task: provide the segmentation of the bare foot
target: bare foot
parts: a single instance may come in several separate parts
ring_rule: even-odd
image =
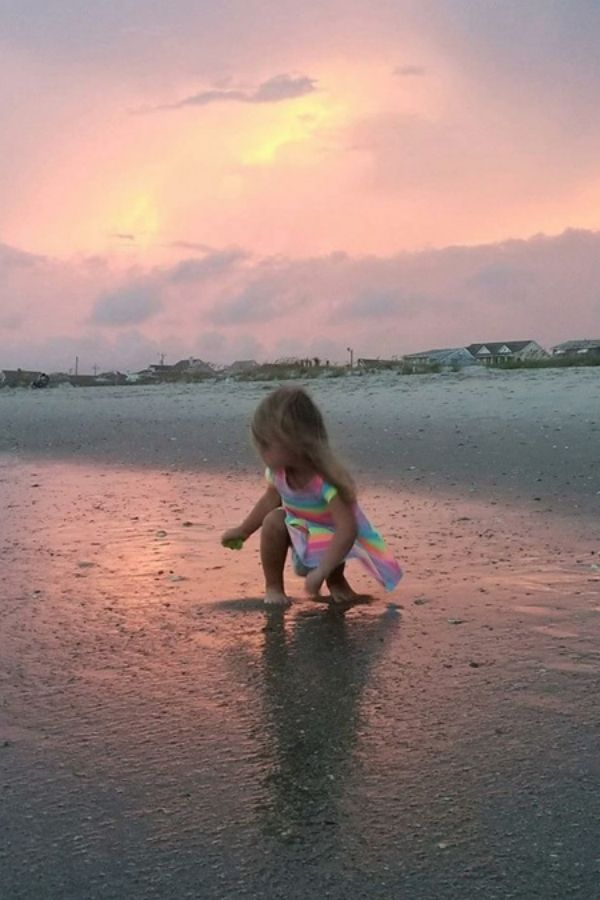
[[[291,604],[291,600],[282,590],[274,588],[267,588],[264,600],[265,605],[272,606],[287,606]]]
[[[367,594],[359,594],[352,589],[344,577],[327,583],[331,595],[331,599],[334,604],[346,605],[357,604],[367,604],[371,602],[371,596]]]

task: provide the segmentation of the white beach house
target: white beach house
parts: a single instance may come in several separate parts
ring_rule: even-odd
[[[534,340],[519,341],[476,343],[467,346],[467,350],[476,360],[485,364],[494,365],[512,360],[539,359],[547,358],[550,354]]]

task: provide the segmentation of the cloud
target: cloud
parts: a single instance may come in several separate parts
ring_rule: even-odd
[[[18,268],[31,268],[45,261],[44,257],[29,253],[2,243],[0,243],[0,267],[7,268],[11,267]]]
[[[505,299],[519,295],[536,285],[536,279],[531,272],[517,266],[498,261],[483,266],[466,279],[465,286],[467,290],[485,291],[494,297],[501,296]]]
[[[178,241],[173,241],[166,245],[162,245],[175,249],[191,250],[203,253],[211,253],[216,252],[214,248],[206,244],[180,240]]]
[[[316,91],[316,81],[306,76],[292,76],[283,74],[276,76],[262,83],[248,102],[263,103],[279,102],[288,99],[296,98]]]
[[[16,314],[0,315],[0,329],[8,331],[16,331],[24,324],[24,317]]]
[[[267,275],[261,279],[248,284],[236,295],[230,298],[225,297],[213,307],[209,314],[209,319],[216,324],[263,323],[287,316],[303,302],[303,297],[285,294],[285,289],[280,283],[277,275],[274,271],[271,276]]]
[[[234,102],[252,104],[277,103],[307,95],[316,90],[316,81],[310,77],[299,75],[280,74],[261,83],[257,88],[250,90],[219,88],[203,91],[185,98],[173,104],[163,105],[156,108],[161,110],[170,109],[178,109],[188,106],[207,106],[215,103]]]
[[[337,308],[331,318],[333,322],[340,316],[361,318],[388,317],[401,311],[406,313],[406,301],[397,293],[371,291],[360,293],[349,301]]]
[[[100,296],[94,304],[90,320],[95,324],[102,325],[119,326],[143,323],[157,314],[163,307],[156,284],[143,282],[134,283],[106,294]]]
[[[114,238],[120,241],[130,242],[134,242],[136,239],[135,235],[131,233],[122,233],[114,232],[109,235],[109,237]]]
[[[273,290],[268,285],[250,284],[236,296],[214,306],[209,315],[209,319],[216,324],[258,323],[272,320],[275,317],[283,315],[283,309],[277,305]]]
[[[209,361],[213,361],[213,357],[218,358],[222,358],[223,354],[227,349],[227,336],[221,332],[211,330],[207,331],[202,331],[197,337],[195,343],[196,355]]]
[[[526,0],[504,0],[500,3],[475,3],[471,0],[432,0],[419,11],[421,29],[444,48],[445,53],[456,60],[473,85],[472,101],[477,93],[498,109],[514,110],[517,103],[535,119],[544,117],[555,123],[558,134],[569,124],[576,124],[579,138],[583,132],[598,131],[597,117],[593,114],[600,85],[600,71],[597,48],[600,37],[600,5],[594,0]]]
[[[238,248],[213,252],[202,258],[187,259],[178,263],[167,272],[165,279],[168,283],[175,284],[200,281],[213,278],[218,275],[229,272],[237,267],[238,263],[247,258],[248,254]]]
[[[241,333],[232,339],[229,345],[230,359],[255,359],[257,360],[264,359],[266,355],[262,342],[257,339],[255,335],[248,333]]]
[[[405,65],[401,66],[397,66],[394,70],[393,74],[398,77],[420,77],[426,75],[427,71],[425,67],[417,65]]]
[[[60,331],[44,338],[28,339],[13,344],[2,354],[2,366],[6,368],[20,368],[53,372],[60,371],[67,372],[74,367],[75,356],[79,357],[79,371],[83,374],[92,374],[95,365],[99,371],[118,370],[123,371],[144,369],[153,361],[158,362],[161,352],[168,352],[169,359],[192,355],[191,350],[183,342],[177,346],[171,342],[158,341],[147,337],[139,331],[129,329],[110,337],[93,330],[76,336]]]
[[[183,260],[184,268],[132,269],[126,281],[121,271],[75,259],[68,265],[46,260],[42,266],[1,268],[0,274],[2,366],[46,369],[69,368],[76,354],[89,371],[96,362],[101,369],[142,367],[166,352],[169,362],[192,355],[223,363],[239,357],[271,358],[294,355],[345,359],[345,347],[352,346],[357,356],[392,356],[433,346],[457,346],[475,341],[534,338],[547,347],[572,337],[596,337],[600,300],[600,232],[570,230],[561,234],[473,246],[459,246],[382,257],[339,254],[294,259],[288,257],[246,258],[241,266],[234,258],[240,251],[222,250],[223,259],[232,254],[230,268],[195,271],[202,259]]]
[[[251,333],[243,331],[236,334],[227,334],[217,331],[210,330],[200,332],[194,344],[194,355],[210,362],[220,362],[244,359],[263,359],[268,355],[261,341]]]

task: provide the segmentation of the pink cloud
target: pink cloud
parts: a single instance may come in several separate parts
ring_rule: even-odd
[[[254,258],[240,251],[215,253],[222,265],[213,267],[202,256],[147,270],[116,271],[96,259],[66,265],[4,249],[0,271],[4,302],[0,326],[4,347],[0,366],[28,365],[64,367],[78,345],[92,364],[136,368],[165,352],[177,357],[202,354],[217,362],[240,356],[318,355],[343,360],[350,344],[360,356],[391,356],[428,347],[462,345],[478,340],[533,338],[548,346],[571,337],[595,335],[600,308],[600,232],[570,231],[556,237],[543,236],[473,247],[455,247],[386,257],[353,257],[345,253],[304,259]],[[174,275],[186,271],[185,279]]]

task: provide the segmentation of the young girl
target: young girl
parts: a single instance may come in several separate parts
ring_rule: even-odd
[[[358,597],[345,579],[344,564],[349,557],[357,558],[387,590],[394,589],[402,576],[401,568],[389,553],[381,536],[372,526],[356,502],[355,488],[351,477],[332,452],[321,413],[303,389],[285,385],[267,396],[256,409],[250,426],[253,440],[266,466],[267,489],[243,522],[222,535],[222,544],[232,546],[239,545],[261,527],[261,559],[266,583],[265,604],[285,605],[290,602],[284,590],[283,570],[290,543],[296,574],[305,577],[306,592],[316,597],[325,581],[334,602],[345,603]]]

